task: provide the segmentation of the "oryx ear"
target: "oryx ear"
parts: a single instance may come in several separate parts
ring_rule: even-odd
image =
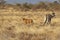
[[[53,16],[55,16],[55,13],[52,13]]]
[[[54,15],[55,15],[55,13],[51,13]]]

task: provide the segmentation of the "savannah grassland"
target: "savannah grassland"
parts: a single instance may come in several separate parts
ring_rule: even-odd
[[[60,40],[60,11],[55,10],[53,11],[57,14],[56,15],[52,20],[51,25],[43,25],[45,17],[46,14],[51,13],[52,13],[52,12],[48,10],[49,11],[44,10],[32,11],[22,11],[16,10],[12,8],[7,7],[9,8],[5,9],[0,9],[0,40]],[[25,24],[23,20],[22,19],[22,18],[26,18],[34,20],[33,21],[33,23],[31,24]]]

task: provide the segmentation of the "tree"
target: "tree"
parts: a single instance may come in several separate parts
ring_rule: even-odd
[[[4,5],[6,2],[5,0],[0,0],[0,5]]]
[[[21,6],[21,4],[20,3],[16,3],[16,6]]]
[[[23,6],[24,8],[28,8],[29,10],[29,6],[28,3],[24,3]]]
[[[60,3],[60,0],[58,0],[59,1]]]
[[[0,8],[3,9],[4,9],[6,1],[4,0],[0,0]]]
[[[22,5],[21,3],[21,9],[27,11],[32,8],[28,5],[31,5],[27,3],[23,3]]]
[[[52,2],[55,4],[60,4],[56,1]]]
[[[35,4],[33,8],[34,10],[37,9],[46,9],[47,7],[45,3],[46,2],[40,2],[36,4]]]

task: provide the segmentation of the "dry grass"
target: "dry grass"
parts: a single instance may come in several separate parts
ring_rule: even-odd
[[[39,11],[35,12],[31,11],[24,12],[18,11],[12,10],[14,9],[10,10],[4,9],[5,10],[0,10],[0,16],[1,14],[0,19],[0,40],[60,40],[60,24],[59,19],[60,21],[60,15],[59,14],[60,12],[56,11],[55,10],[56,16],[53,20],[52,18],[52,22],[51,25],[47,25],[43,26],[44,18],[45,14],[50,13],[52,12],[48,11]],[[24,24],[23,20],[21,19],[25,17],[26,18],[31,18],[32,19],[34,23],[32,24]]]

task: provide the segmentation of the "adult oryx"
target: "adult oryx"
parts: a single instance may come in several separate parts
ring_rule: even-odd
[[[44,25],[47,24],[51,24],[51,20],[54,16],[55,18],[55,13],[54,12],[51,14],[46,14],[46,19],[44,23]]]

